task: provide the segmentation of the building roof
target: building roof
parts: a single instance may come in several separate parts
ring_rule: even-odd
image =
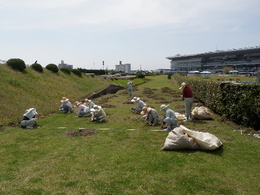
[[[165,57],[170,60],[174,60],[192,58],[210,57],[217,56],[232,55],[243,54],[260,53],[260,46],[258,47],[244,48],[229,50],[226,51],[222,50],[217,50],[214,52],[208,52],[196,54],[184,55],[178,55],[180,54],[170,57]]]

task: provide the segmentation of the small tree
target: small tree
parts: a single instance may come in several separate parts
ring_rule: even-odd
[[[58,73],[59,69],[58,69],[57,65],[53,64],[49,64],[46,66],[46,70],[47,69],[55,73]]]
[[[12,69],[17,70],[21,72],[25,70],[26,66],[24,61],[22,59],[16,58],[11,58],[13,59],[9,59],[7,62],[7,65],[12,68]]]
[[[31,68],[38,72],[43,73],[43,69],[41,65],[36,63],[35,63],[31,65]]]
[[[136,76],[138,78],[145,78],[145,75],[141,73],[137,73]]]

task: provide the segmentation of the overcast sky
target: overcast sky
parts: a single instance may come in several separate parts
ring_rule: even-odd
[[[106,62],[103,68],[114,69],[116,64],[123,63],[131,63],[132,69],[153,70],[161,68],[170,68],[170,61],[165,58],[170,56],[201,53],[212,51],[244,48],[260,46],[260,0],[0,0],[0,60],[7,60],[11,58],[22,58],[26,64],[33,64],[36,60],[44,67],[50,63],[59,64],[61,60],[68,64],[74,65],[74,68],[103,69],[102,61]]]

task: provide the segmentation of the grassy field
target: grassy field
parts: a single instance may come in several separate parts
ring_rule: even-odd
[[[107,114],[106,120],[101,123],[91,123],[88,118],[75,118],[75,113],[66,115],[58,112],[52,116],[40,119],[37,123],[42,126],[37,129],[29,129],[13,128],[0,132],[0,172],[0,194],[61,194],[65,195],[90,194],[184,194],[235,194],[259,194],[260,189],[259,182],[259,140],[248,134],[240,134],[239,127],[227,121],[223,122],[220,116],[214,115],[213,120],[185,122],[178,122],[191,129],[214,134],[222,141],[223,147],[212,152],[183,150],[177,151],[165,151],[161,150],[168,132],[160,131],[152,131],[161,129],[161,124],[155,127],[147,126],[140,115],[132,114],[129,110],[132,106],[126,90],[122,90],[114,94],[109,94],[93,100],[97,104],[103,106]],[[184,112],[184,104],[180,99],[180,92],[179,88],[173,80],[168,79],[164,76],[149,77],[149,82],[135,87],[134,93],[158,111],[160,115],[159,106],[163,103],[170,104],[170,108],[180,113]],[[86,132],[88,136],[81,136],[82,132]],[[242,129],[248,132],[251,129]]]
[[[96,77],[94,78],[88,76],[79,77],[71,73],[70,75],[60,71],[57,75],[46,69],[45,68],[43,73],[39,73],[28,67],[24,73],[10,69],[7,65],[0,65],[0,66],[0,117],[0,124],[5,126],[16,125],[25,110],[32,107],[37,108],[39,115],[43,116],[51,113],[55,113],[60,105],[60,101],[64,96],[70,99],[71,103],[83,99],[102,89],[106,88],[109,84],[122,85],[126,87],[126,80],[104,79]],[[146,81],[142,79],[136,79],[135,84],[139,84]]]

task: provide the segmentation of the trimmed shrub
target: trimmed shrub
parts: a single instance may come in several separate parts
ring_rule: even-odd
[[[38,72],[43,73],[43,69],[41,65],[36,63],[34,64],[33,65],[32,63],[31,68]]]
[[[208,107],[216,113],[236,123],[244,126],[251,127],[257,130],[260,130],[260,122],[259,118],[260,114],[260,105],[259,101],[260,95],[260,85],[252,84],[240,84],[238,85],[230,83],[220,83],[198,79],[191,78],[179,76],[174,76],[174,78],[179,84],[184,81],[188,83],[193,90],[194,96],[202,102]]]
[[[141,73],[137,73],[136,76],[138,78],[145,78],[145,75]]]
[[[25,70],[26,66],[24,61],[22,59],[16,58],[11,58],[13,59],[9,59],[7,62],[7,65],[13,69],[16,70],[21,71],[21,72]]]
[[[59,69],[61,70],[61,71],[68,74],[71,74],[71,70],[68,68],[64,67]]]
[[[53,64],[49,64],[46,66],[46,70],[47,69],[55,73],[58,73],[59,69],[58,69],[57,65]]]
[[[82,74],[80,70],[76,69],[72,69],[71,72],[72,72],[76,75],[80,77],[82,77]]]

